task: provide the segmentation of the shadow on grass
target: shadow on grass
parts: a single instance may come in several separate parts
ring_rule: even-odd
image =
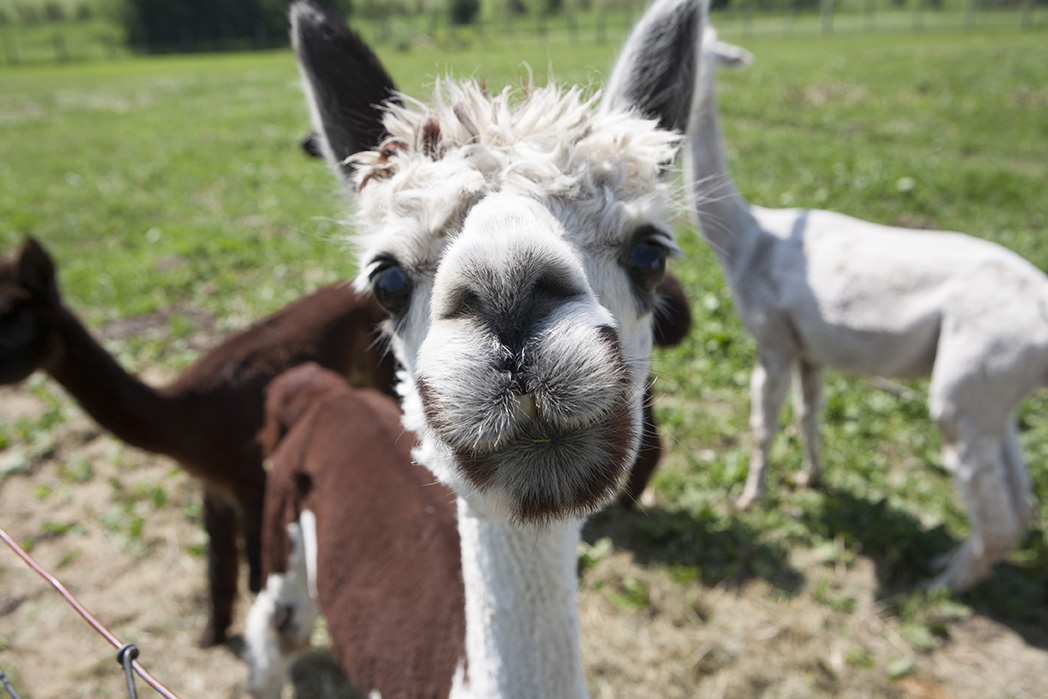
[[[598,513],[589,519],[583,531],[583,539],[591,544],[602,538],[609,538],[615,546],[632,551],[637,562],[643,565],[657,564],[694,570],[702,583],[710,587],[725,582],[738,586],[750,579],[762,579],[788,594],[795,594],[804,583],[804,576],[788,565],[788,549],[760,541],[760,533],[747,526],[741,518],[732,516],[726,520],[712,513],[707,516],[696,516],[687,512],[656,507],[639,510],[626,510],[616,507]]]
[[[919,586],[934,574],[930,564],[935,558],[952,550],[961,543],[941,525],[926,531],[916,517],[890,505],[886,499],[868,499],[836,487],[821,486],[818,506],[809,507],[800,518],[814,537],[843,543],[848,549],[866,555],[874,561],[879,589],[878,597],[886,597]]]
[[[879,588],[876,595],[881,599],[909,595],[935,575],[931,562],[952,551],[962,543],[939,526],[926,531],[914,516],[892,507],[884,499],[869,500],[840,489],[824,487],[821,510],[806,514],[804,518],[813,533],[832,540],[841,539],[850,547],[874,560]],[[956,599],[970,606],[974,612],[1008,626],[1029,644],[1041,648],[1048,648],[1048,551],[1043,530],[1034,526],[1015,548],[1022,563],[1007,561],[998,563],[987,578],[968,591],[954,594]]]

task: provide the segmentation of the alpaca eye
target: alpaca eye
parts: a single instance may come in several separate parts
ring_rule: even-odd
[[[650,292],[654,291],[663,278],[666,270],[666,260],[669,252],[663,244],[649,240],[643,240],[633,244],[627,252],[624,258],[624,263],[628,272],[633,280],[640,288]]]
[[[410,298],[412,286],[409,277],[400,265],[392,261],[388,261],[381,264],[370,276],[370,282],[373,295],[379,305],[391,315],[396,315],[402,312],[406,307]]]

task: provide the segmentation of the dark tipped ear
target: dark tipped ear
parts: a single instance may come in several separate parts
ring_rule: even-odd
[[[687,125],[695,83],[703,26],[706,21],[706,0],[655,0],[633,29],[613,70],[602,104],[602,111],[637,111],[650,118],[658,119],[662,128],[683,131]]]
[[[689,301],[682,285],[673,275],[667,273],[656,290],[656,304],[654,313],[653,330],[655,344],[662,347],[674,346],[682,342],[690,330],[692,323],[692,318]]]
[[[353,172],[343,161],[355,153],[375,148],[384,137],[381,104],[395,97],[395,84],[371,49],[343,21],[306,0],[301,0],[290,7],[291,41],[305,85],[313,126],[317,134],[316,145],[327,160],[347,179]]]
[[[46,298],[50,300],[57,300],[58,292],[55,269],[52,259],[42,245],[33,238],[28,238],[19,251],[17,265],[20,282],[27,289],[36,296]]]

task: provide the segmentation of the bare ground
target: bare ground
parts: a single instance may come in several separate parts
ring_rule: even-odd
[[[818,565],[789,593],[761,579],[707,585],[698,580],[676,580],[645,551],[631,550],[619,532],[629,517],[647,517],[661,506],[656,501],[647,514],[604,513],[593,520],[586,534],[592,563],[583,574],[579,603],[589,686],[593,697],[1048,697],[1048,629],[1010,627],[979,614],[948,620],[946,631],[916,646],[904,637],[903,622],[876,594],[878,584],[873,562],[862,557],[843,567]],[[0,389],[0,422],[36,421],[56,409],[63,417],[55,427],[0,451],[0,526],[21,542],[121,639],[137,643],[141,663],[180,697],[241,697],[246,676],[238,638],[219,649],[199,650],[194,643],[204,624],[205,580],[197,486],[170,461],[127,448],[105,434],[50,383],[46,389]],[[23,698],[127,696],[112,649],[6,547],[0,546],[0,666]],[[298,697],[341,697],[354,695],[321,650],[297,666]],[[845,592],[854,603],[842,610],[817,599],[825,588]],[[792,567],[803,570],[813,552],[791,552]],[[234,631],[240,630],[249,599],[244,593]],[[325,636],[321,627],[314,638],[322,648]],[[142,697],[152,693],[139,681]]]

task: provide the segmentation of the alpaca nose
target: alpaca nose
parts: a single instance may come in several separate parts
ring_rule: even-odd
[[[482,326],[498,344],[496,351],[506,371],[516,374],[528,363],[528,349],[552,319],[569,307],[597,305],[576,252],[565,240],[565,229],[546,208],[527,198],[509,195],[491,195],[476,205],[467,218],[460,233],[447,252],[434,282],[434,320],[467,320]]]
[[[550,317],[566,304],[582,296],[584,291],[556,277],[552,270],[544,270],[536,274],[529,263],[524,262],[517,267],[506,270],[505,278],[500,281],[496,275],[489,276],[486,283],[465,283],[451,293],[453,300],[445,318],[468,318],[484,326],[499,344],[498,350],[503,370],[517,375],[527,363],[527,347],[540,333]]]

